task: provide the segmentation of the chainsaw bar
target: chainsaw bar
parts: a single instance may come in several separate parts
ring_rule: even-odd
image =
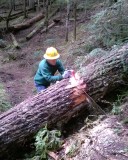
[[[101,109],[101,107],[88,95],[83,89],[83,91],[88,99],[88,101],[91,105],[92,103],[93,108],[95,108],[99,110],[102,114],[106,115],[105,111]]]

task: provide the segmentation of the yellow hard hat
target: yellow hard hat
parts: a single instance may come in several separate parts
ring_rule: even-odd
[[[53,47],[48,47],[50,48],[47,48],[45,55],[44,53],[44,58],[47,59],[52,59],[50,60],[54,59],[58,59],[60,56],[57,50]]]

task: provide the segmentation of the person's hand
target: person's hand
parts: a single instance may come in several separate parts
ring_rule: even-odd
[[[56,83],[59,83],[61,81],[56,81]]]
[[[72,74],[72,70],[68,70],[64,71],[64,72],[62,76],[64,79],[69,78],[70,78],[71,74]]]

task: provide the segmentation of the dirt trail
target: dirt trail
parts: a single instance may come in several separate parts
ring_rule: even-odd
[[[34,86],[32,80],[32,78],[30,78],[28,70],[22,68],[19,68],[19,67],[15,65],[9,64],[10,65],[3,66],[0,70],[0,74],[1,80],[4,85],[6,89],[7,94],[10,96],[10,101],[13,107],[16,103],[17,104],[21,102],[28,97],[32,95],[33,95]],[[24,71],[26,70],[26,72]]]

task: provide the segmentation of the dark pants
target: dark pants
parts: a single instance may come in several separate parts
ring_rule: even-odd
[[[37,90],[37,92],[39,92],[47,88],[47,86],[41,85],[40,85],[35,82],[35,86]]]

